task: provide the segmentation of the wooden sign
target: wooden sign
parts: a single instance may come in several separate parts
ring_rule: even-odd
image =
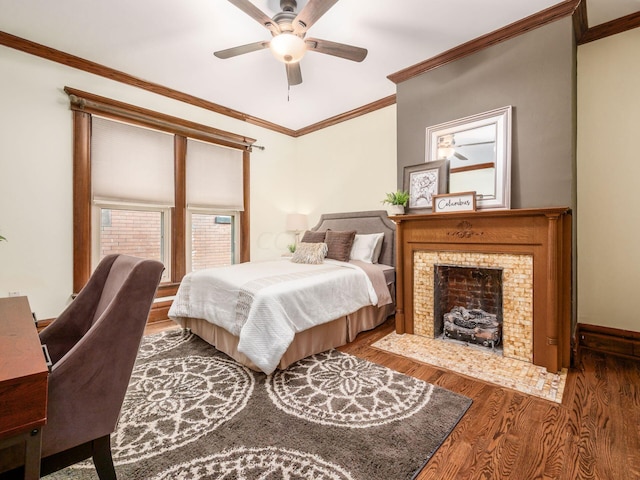
[[[448,194],[434,195],[432,199],[433,205],[433,213],[446,213],[472,211],[476,211],[476,195],[475,191],[468,192],[452,193]]]

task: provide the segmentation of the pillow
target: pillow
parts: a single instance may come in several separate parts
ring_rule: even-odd
[[[340,231],[326,230],[325,242],[328,248],[327,258],[334,259],[339,261],[348,262],[349,260],[351,249],[356,233],[356,231]]]
[[[374,250],[374,252],[372,258],[372,263],[379,263],[379,259],[381,252],[384,240],[384,232],[380,237],[376,243]]]
[[[327,244],[323,243],[305,243],[303,242],[298,244],[295,251],[292,256],[291,261],[295,263],[316,264],[322,264],[327,252]]]
[[[350,260],[357,260],[369,263],[376,263],[380,253],[384,233],[377,233],[373,234],[356,234],[353,243],[350,254]],[[376,254],[376,248],[378,248],[377,255]]]
[[[325,240],[325,231],[306,231],[302,237],[301,242],[308,243],[323,243]]]

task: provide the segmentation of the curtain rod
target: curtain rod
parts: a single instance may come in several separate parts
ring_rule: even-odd
[[[264,146],[256,145],[249,141],[243,141],[220,135],[195,128],[182,125],[168,121],[140,112],[133,111],[126,108],[95,101],[84,98],[72,93],[67,92],[69,97],[72,109],[82,111],[88,110],[89,113],[94,112],[98,114],[103,113],[114,115],[118,117],[136,121],[145,124],[149,126],[156,127],[195,138],[205,138],[226,146],[239,147],[249,151],[253,148],[265,150]]]

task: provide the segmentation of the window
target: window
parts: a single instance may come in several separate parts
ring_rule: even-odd
[[[91,179],[94,226],[93,232],[92,263],[95,267],[104,256],[113,253],[120,253],[159,260],[165,265],[162,281],[168,281],[171,277],[169,240],[170,236],[170,208],[174,206],[174,140],[171,134],[94,116],[92,121],[91,142]]]
[[[240,153],[235,150],[194,140],[188,139],[186,149],[186,199],[188,214],[188,229],[191,233],[187,249],[188,271],[217,266],[229,265],[238,261],[236,240],[238,236],[234,226],[239,213],[243,208],[243,198],[242,165]]]
[[[65,87],[65,91],[69,94],[74,123],[74,292],[79,291],[89,278],[94,267],[103,256],[114,251],[161,260],[166,268],[158,296],[173,295],[186,271],[249,260],[249,198],[248,193],[250,148],[256,140]]]
[[[165,266],[161,281],[166,282],[170,280],[170,276],[169,247],[170,216],[169,209],[164,209],[137,207],[127,207],[99,203],[94,206],[94,218],[99,224],[93,230],[95,234],[93,245],[93,251],[94,265],[107,255],[118,253],[161,261]]]
[[[238,262],[238,251],[236,243],[237,234],[236,230],[238,223],[236,214],[226,214],[189,209],[189,219],[190,243],[188,247],[189,253],[187,270],[194,271],[208,268],[231,265]]]

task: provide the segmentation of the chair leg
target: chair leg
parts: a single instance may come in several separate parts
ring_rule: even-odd
[[[110,444],[110,434],[93,440],[93,461],[100,480],[117,480],[112,458]]]

